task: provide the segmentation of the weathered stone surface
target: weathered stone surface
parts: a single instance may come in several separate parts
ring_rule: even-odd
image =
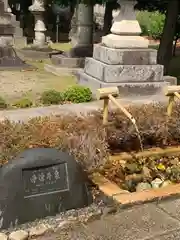
[[[160,239],[154,237],[158,235],[165,234],[168,230],[172,231],[180,227],[180,222],[170,216],[163,211],[157,208],[155,204],[147,204],[145,205],[141,205],[138,207],[131,208],[125,211],[121,211],[117,214],[112,216],[108,216],[100,221],[95,221],[91,223],[86,226],[87,231],[91,237],[91,235],[96,236],[96,239],[111,240],[109,239],[118,240],[132,240],[137,239],[139,240],[152,238],[153,239]]]
[[[179,229],[172,232],[171,230],[168,234],[168,231],[167,234],[160,235],[152,238],[149,238],[149,240],[179,240],[180,238],[180,230]]]
[[[160,187],[163,182],[164,181],[158,178],[157,178],[155,179],[151,182],[151,184],[153,189],[155,189],[160,188]]]
[[[61,67],[78,68],[83,68],[84,66],[84,60],[85,62],[84,58],[74,58],[66,57],[62,55],[56,55],[52,56],[51,60],[52,64],[57,65],[59,65]]]
[[[124,65],[155,65],[157,61],[156,62],[157,56],[157,50],[151,49],[116,49],[110,48],[103,46],[100,44],[96,44],[94,45],[93,58],[97,60],[98,60],[107,64],[114,65],[119,65],[117,64]]]
[[[77,162],[72,157],[67,154],[54,149],[46,148],[38,148],[36,149],[30,149],[25,151],[15,159],[11,161],[0,169],[0,201],[1,211],[0,220],[1,224],[0,228],[7,228],[15,226],[20,223],[30,221],[47,216],[52,216],[58,213],[71,209],[82,208],[92,202],[92,196],[90,195],[86,186],[86,181],[84,173]]]
[[[108,47],[113,48],[119,49],[120,48],[148,48],[149,42],[148,40],[140,36],[126,36],[120,35],[110,34],[103,37],[102,38],[102,44]]]
[[[151,189],[151,185],[149,183],[145,182],[142,182],[138,184],[136,188],[136,191],[139,192]]]
[[[158,205],[159,207],[175,218],[179,220],[180,220],[180,199],[177,199],[173,201],[173,208],[172,205],[172,201],[163,201],[159,204]]]
[[[100,80],[101,81],[113,83],[130,82],[146,82],[163,81],[163,66],[161,65],[109,65],[96,60],[92,58],[86,58],[84,72],[89,75]]]
[[[37,225],[37,226],[30,229],[29,232],[29,237],[34,238],[32,237],[37,237],[43,235],[50,230],[50,226],[48,226],[44,224],[39,224],[41,225]]]
[[[164,87],[170,85],[168,82],[145,82],[139,83],[141,82],[134,83],[130,83],[126,82],[122,83],[109,83],[101,81],[91,76],[90,76],[82,71],[79,71],[78,76],[78,83],[81,85],[89,87],[94,95],[95,95],[98,88],[103,88],[116,86],[119,88],[120,94],[121,96],[125,96],[126,97],[131,95],[142,96],[147,96],[153,95],[158,93],[162,93]]]
[[[7,240],[8,238],[6,234],[4,233],[0,233],[0,240]]]
[[[9,240],[27,240],[28,238],[28,232],[27,232],[23,230],[20,230],[12,232],[9,236]]]
[[[80,68],[76,68],[78,67],[74,68],[66,67],[67,68],[63,67],[58,66],[60,65],[45,64],[44,66],[44,70],[47,70],[45,71],[50,72],[58,76],[67,75],[71,76],[73,75],[71,74],[76,75],[76,73],[80,70],[82,69]]]
[[[177,85],[177,78],[172,76],[163,76],[163,80],[170,83],[172,85]]]

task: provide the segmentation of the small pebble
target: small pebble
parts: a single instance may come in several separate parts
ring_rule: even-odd
[[[143,191],[151,189],[151,185],[149,183],[142,182],[138,184],[137,183],[136,190],[138,192]]]
[[[165,187],[173,184],[172,183],[170,180],[167,180],[163,182],[160,186],[161,187]]]
[[[17,231],[13,231],[9,236],[9,240],[27,240],[28,238],[28,232],[27,232],[23,230],[19,230]]]
[[[31,237],[35,237],[44,235],[48,230],[50,230],[51,227],[47,225],[43,224],[39,224],[38,226],[34,227],[29,230],[29,236]]]
[[[159,186],[164,182],[159,178],[155,178],[157,179],[154,179],[151,183],[153,189],[157,189],[161,187]]]

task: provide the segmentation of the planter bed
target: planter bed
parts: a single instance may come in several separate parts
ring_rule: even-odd
[[[180,183],[180,147],[175,148],[171,148],[159,150],[151,150],[147,151],[137,154],[122,154],[118,157],[111,157],[107,163],[103,167],[99,169],[99,173],[100,173],[104,176],[110,180],[114,182],[122,189],[126,190],[130,192],[140,191],[152,189],[156,189],[164,187],[173,184]]]
[[[86,116],[69,115],[34,119],[26,123],[13,123],[6,121],[0,123],[1,138],[0,143],[1,152],[0,157],[2,165],[16,156],[21,152],[28,148],[45,147],[51,147],[66,151],[73,155],[82,165],[87,172],[100,175],[100,183],[93,179],[96,185],[107,195],[109,190],[111,196],[119,197],[119,193],[123,196],[131,196],[131,200],[136,199],[135,195],[147,193],[154,196],[151,191],[159,194],[163,192],[164,195],[175,194],[180,190],[180,146],[180,116],[179,105],[175,106],[172,117],[168,118],[166,114],[166,106],[158,104],[154,105],[153,104],[127,108],[135,118],[137,123],[142,141],[143,147],[145,151],[140,152],[140,146],[136,131],[129,120],[121,113],[114,111],[109,114],[109,126],[102,126],[102,113],[98,112],[92,113]],[[172,188],[166,192],[167,188]],[[106,186],[106,182],[110,186]]]
[[[138,153],[122,153],[118,155],[114,156],[110,156],[106,164],[91,175],[92,180],[97,187],[105,194],[124,206],[155,200],[161,199],[174,196],[180,196],[180,147],[169,147],[171,148],[163,149],[157,148],[151,149]]]

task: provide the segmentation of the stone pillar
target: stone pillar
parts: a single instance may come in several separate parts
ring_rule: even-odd
[[[76,18],[76,27],[74,27],[74,30],[76,30],[76,33],[74,33],[72,38],[71,38],[73,42],[73,47],[68,54],[71,57],[83,57],[92,56],[93,48],[93,4],[89,3],[90,4],[79,3],[78,5],[77,3],[77,8],[75,12],[74,19],[75,20]]]
[[[77,41],[76,37],[77,29],[77,8],[75,8],[74,13],[71,20],[71,28],[69,34],[69,38],[71,41],[71,45],[74,47],[76,45]]]
[[[35,33],[35,37],[33,45],[38,48],[42,48],[47,45],[45,33],[46,31],[45,22],[44,24],[43,14],[45,10],[44,5],[44,0],[34,0],[32,5],[29,8],[29,9],[32,13],[34,15],[35,21],[35,27],[34,29]]]
[[[107,35],[102,38],[102,42],[105,46],[115,48],[148,48],[149,42],[148,40],[140,36],[141,32],[141,29],[136,17],[134,9],[136,2],[135,0],[118,0],[118,2],[121,6],[121,10],[120,10],[118,15],[115,17],[114,22],[111,28],[111,34]]]

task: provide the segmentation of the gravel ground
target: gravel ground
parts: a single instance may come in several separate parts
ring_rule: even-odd
[[[58,77],[50,73],[48,73],[40,69],[36,69],[38,70],[24,71],[0,71],[0,96],[11,102],[15,99],[21,98],[21,97],[25,95],[32,99],[36,98],[40,93],[46,90],[51,89],[55,89],[61,91],[68,87],[69,85],[73,85],[75,82],[75,78],[72,76],[64,76],[62,73],[62,77]]]

